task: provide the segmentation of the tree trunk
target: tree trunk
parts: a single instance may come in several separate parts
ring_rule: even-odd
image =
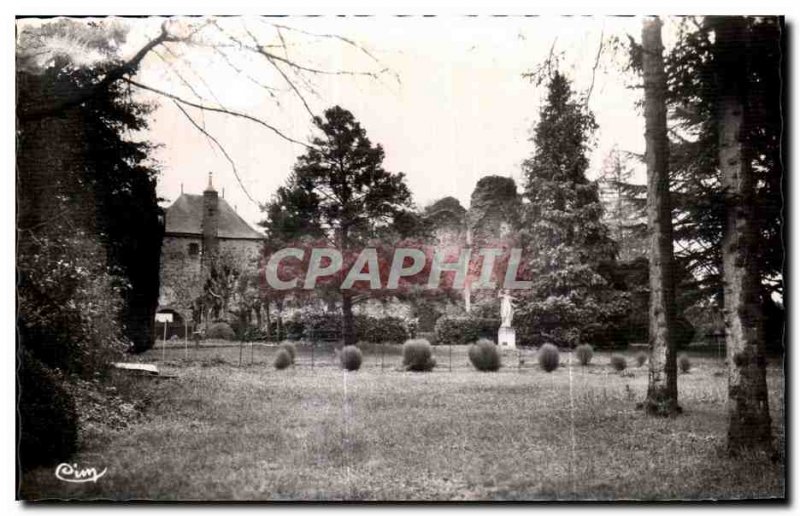
[[[676,352],[674,344],[675,313],[672,223],[668,168],[668,146],[666,116],[666,78],[662,54],[661,21],[657,18],[646,18],[643,24],[642,34],[645,101],[648,230],[649,236],[649,272],[650,294],[649,322],[650,360],[648,388],[645,409],[651,415],[672,415],[681,411],[678,405]]]
[[[342,337],[344,346],[356,344],[356,337],[354,325],[354,319],[352,310],[353,302],[353,294],[349,291],[342,291]],[[340,229],[339,247],[344,256],[349,248],[349,229],[347,225],[343,225]],[[344,267],[339,273],[339,279],[340,285],[344,280],[345,274]]]
[[[356,345],[356,337],[354,325],[354,319],[352,309],[353,302],[352,299],[352,293],[345,291],[342,294],[342,336],[344,345]]]
[[[722,245],[724,308],[728,370],[728,409],[729,413],[728,450],[734,454],[744,449],[756,449],[771,450],[772,440],[766,379],[766,364],[756,247],[759,232],[755,224],[754,201],[754,179],[747,144],[746,124],[747,90],[746,84],[747,60],[742,61],[741,48],[746,45],[747,31],[745,21],[736,19],[721,23],[716,28],[719,63],[719,91],[717,101],[719,144],[719,165],[726,196],[726,214]]]

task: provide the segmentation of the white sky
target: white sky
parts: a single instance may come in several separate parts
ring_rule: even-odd
[[[314,93],[297,83],[315,114],[336,103],[352,111],[374,143],[381,143],[386,150],[385,169],[405,173],[416,203],[421,206],[451,194],[467,206],[477,179],[488,174],[511,176],[522,186],[520,163],[534,151],[528,139],[545,93],[521,75],[546,59],[553,44],[556,52],[563,52],[562,67],[574,80],[575,89],[582,92],[589,87],[601,33],[607,37],[589,104],[599,125],[590,176],[595,176],[612,146],[641,154],[644,148],[643,117],[635,105],[642,92],[626,88],[633,78],[623,76],[618,63],[625,57],[613,54],[608,41],[610,35],[626,41],[628,33],[639,39],[642,19],[630,17],[381,17],[365,18],[274,18],[265,20],[309,32],[342,35],[367,49],[380,63],[358,50],[331,38],[316,38],[300,32],[281,31],[289,47],[288,57],[303,65],[325,70],[376,71],[384,67],[390,69],[378,79],[337,75],[311,76]],[[227,48],[235,66],[260,82],[285,90],[277,94],[280,106],[263,89],[231,67],[210,48],[171,45],[174,55],[161,51],[164,60],[152,53],[145,59],[136,80],[195,101],[217,105],[262,118],[297,140],[307,141],[312,129],[310,117],[300,102],[262,56]],[[254,224],[262,218],[259,207],[247,198],[224,155],[199,132],[169,100],[148,94],[142,96],[159,104],[146,137],[162,146],[156,156],[163,168],[157,192],[171,203],[180,193],[182,184],[186,193],[200,193],[206,185],[208,172],[213,170],[215,186],[246,220]],[[245,187],[258,202],[265,202],[286,179],[303,147],[286,141],[251,121],[186,108],[224,147],[235,162]],[[246,26],[263,43],[278,43],[277,31],[260,19],[224,18],[219,23],[247,42]],[[162,18],[120,20],[132,28],[122,53],[126,58],[158,33]],[[668,44],[675,23],[667,21],[665,35]],[[178,73],[194,86],[194,93],[184,85]],[[173,29],[181,30],[180,20]]]

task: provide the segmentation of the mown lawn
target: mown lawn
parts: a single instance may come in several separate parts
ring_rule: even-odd
[[[744,499],[784,497],[783,452],[779,463],[757,456],[733,460],[724,455],[727,381],[720,358],[692,356],[693,370],[679,377],[680,401],[685,414],[673,419],[649,418],[634,407],[646,391],[647,371],[629,356],[629,369],[621,375],[610,369],[608,353],[596,353],[591,366],[583,369],[562,352],[562,367],[550,375],[538,369],[533,351],[507,353],[500,373],[479,373],[471,369],[463,347],[443,347],[436,348],[438,367],[431,373],[401,372],[398,347],[385,348],[382,369],[380,347],[370,350],[360,371],[347,374],[338,369],[331,350],[315,353],[313,370],[309,350],[301,347],[296,366],[279,372],[271,366],[276,348],[258,345],[241,350],[237,347],[167,348],[164,362],[159,348],[137,359],[155,362],[174,379],[138,379],[142,395],[151,399],[146,418],[121,431],[101,430],[89,436],[73,463],[109,469],[96,483],[68,484],[55,479],[53,467],[36,470],[23,477],[22,494],[25,498],[188,500],[450,500]],[[783,449],[783,374],[779,361],[769,367],[770,405],[779,446]]]

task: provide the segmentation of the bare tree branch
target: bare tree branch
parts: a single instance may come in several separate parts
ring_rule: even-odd
[[[192,107],[206,111],[221,113],[249,120],[266,128],[285,140],[308,148],[312,148],[308,145],[285,134],[275,127],[260,119],[247,114],[223,108],[204,105],[184,99],[175,95],[143,84],[128,78],[124,78],[125,81],[141,89],[147,90],[170,99]]]
[[[18,115],[21,120],[36,120],[57,114],[65,110],[83,103],[95,96],[115,82],[134,73],[141,62],[152,50],[166,42],[173,42],[188,41],[210,23],[206,22],[200,25],[186,36],[182,37],[171,35],[167,29],[167,20],[161,26],[161,34],[147,43],[129,60],[111,71],[100,81],[96,84],[76,93],[71,96],[53,104],[40,106],[30,109],[18,109]]]
[[[252,196],[244,185],[234,161],[233,160],[219,141],[204,128],[199,125],[186,111],[181,105],[179,101],[173,99],[173,102],[194,127],[202,133],[216,145],[223,154],[230,164],[239,185],[249,200],[258,206],[258,203]]]
[[[591,82],[586,95],[585,100],[585,104],[588,105],[594,86],[595,82],[596,71],[598,67],[601,54],[603,49],[604,43],[604,30],[605,29],[601,30],[600,39],[597,52],[595,57],[595,61],[592,70],[592,75]]]

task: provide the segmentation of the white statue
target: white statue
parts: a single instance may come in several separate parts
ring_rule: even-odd
[[[512,297],[507,291],[501,291],[498,295],[501,299],[500,315],[501,317],[501,326],[506,327],[511,327],[514,313],[514,306],[513,302],[516,298]]]

